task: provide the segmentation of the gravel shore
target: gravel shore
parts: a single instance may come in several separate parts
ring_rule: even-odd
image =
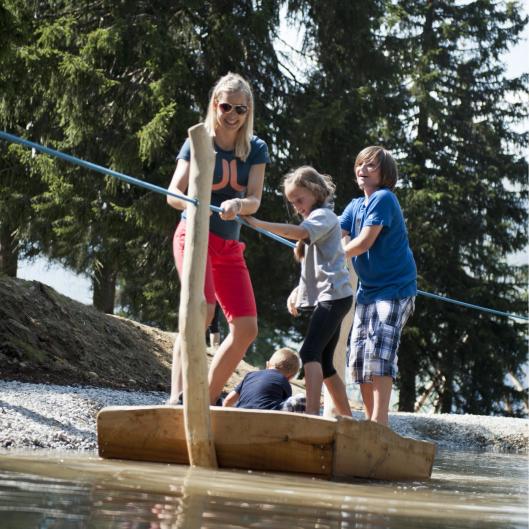
[[[89,387],[77,387],[0,381],[0,449],[48,449],[92,451],[97,449],[96,426],[97,411],[106,406],[159,405],[164,403],[168,396],[166,392],[135,392]],[[401,413],[392,413],[390,417],[390,427],[401,435],[435,442],[440,449],[509,451],[529,454],[529,420],[498,417],[462,415],[436,415]],[[355,411],[354,417],[361,420],[362,414]]]

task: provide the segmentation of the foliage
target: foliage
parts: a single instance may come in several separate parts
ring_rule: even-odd
[[[269,144],[273,162],[268,168],[259,217],[276,221],[292,220],[279,188],[283,173],[305,163],[332,175],[337,185],[337,213],[360,191],[353,185],[353,163],[358,150],[369,144],[384,144],[398,156],[402,180],[397,194],[404,211],[419,272],[419,288],[501,310],[524,313],[527,305],[527,267],[513,267],[507,255],[527,247],[527,164],[520,154],[528,137],[516,127],[528,116],[519,94],[527,94],[528,78],[507,79],[501,60],[527,23],[516,2],[473,1],[464,3],[387,0],[335,1],[332,6],[312,0],[139,1],[97,2],[1,0],[0,13],[0,121],[3,128],[90,161],[166,187],[188,127],[204,118],[209,91],[216,79],[231,69],[249,78],[255,90],[257,134]],[[177,215],[158,194],[4,143],[0,145],[0,255],[6,247],[15,257],[41,253],[93,278],[95,306],[171,330],[176,328],[179,286],[170,248]],[[405,330],[399,356],[400,409],[411,410],[422,402],[431,402],[438,411],[524,414],[522,393],[504,383],[507,374],[520,380],[528,346],[523,326],[510,320],[418,297],[415,314]],[[260,334],[248,357],[261,365],[276,346],[300,342],[307,322],[288,317],[285,301],[300,272],[289,249],[244,228],[242,236],[258,302]],[[274,46],[283,17],[305,32],[296,75]]]

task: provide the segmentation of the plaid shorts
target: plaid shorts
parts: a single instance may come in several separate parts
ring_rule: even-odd
[[[382,300],[369,304],[357,304],[355,313],[348,354],[348,364],[351,370],[353,381],[357,383],[367,383],[372,382],[372,376],[390,376],[395,379],[398,371],[397,362],[398,358],[397,353],[403,327],[414,310],[415,296],[393,300]]]
[[[306,399],[305,395],[301,394],[297,394],[290,397],[283,402],[282,406],[281,411],[295,412],[300,413],[304,413],[306,408]]]

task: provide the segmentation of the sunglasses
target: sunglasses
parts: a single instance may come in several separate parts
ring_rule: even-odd
[[[231,112],[232,109],[235,109],[236,113],[240,115],[245,115],[248,111],[248,107],[245,105],[232,105],[228,103],[219,103],[218,106],[220,109],[222,113],[227,113]]]

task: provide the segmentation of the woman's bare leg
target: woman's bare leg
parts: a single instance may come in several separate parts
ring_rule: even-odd
[[[173,352],[171,372],[171,388],[170,397],[167,403],[171,405],[174,405],[178,404],[179,397],[183,390],[182,367],[180,341],[180,336],[177,334],[173,348]],[[214,316],[215,304],[207,304],[206,323],[205,328],[207,329],[211,322]]]
[[[229,324],[229,333],[216,351],[209,369],[208,379],[209,383],[210,399],[211,404],[215,404],[224,386],[245,354],[247,350],[256,338],[258,329],[257,322],[257,318],[253,316],[234,318]]]

